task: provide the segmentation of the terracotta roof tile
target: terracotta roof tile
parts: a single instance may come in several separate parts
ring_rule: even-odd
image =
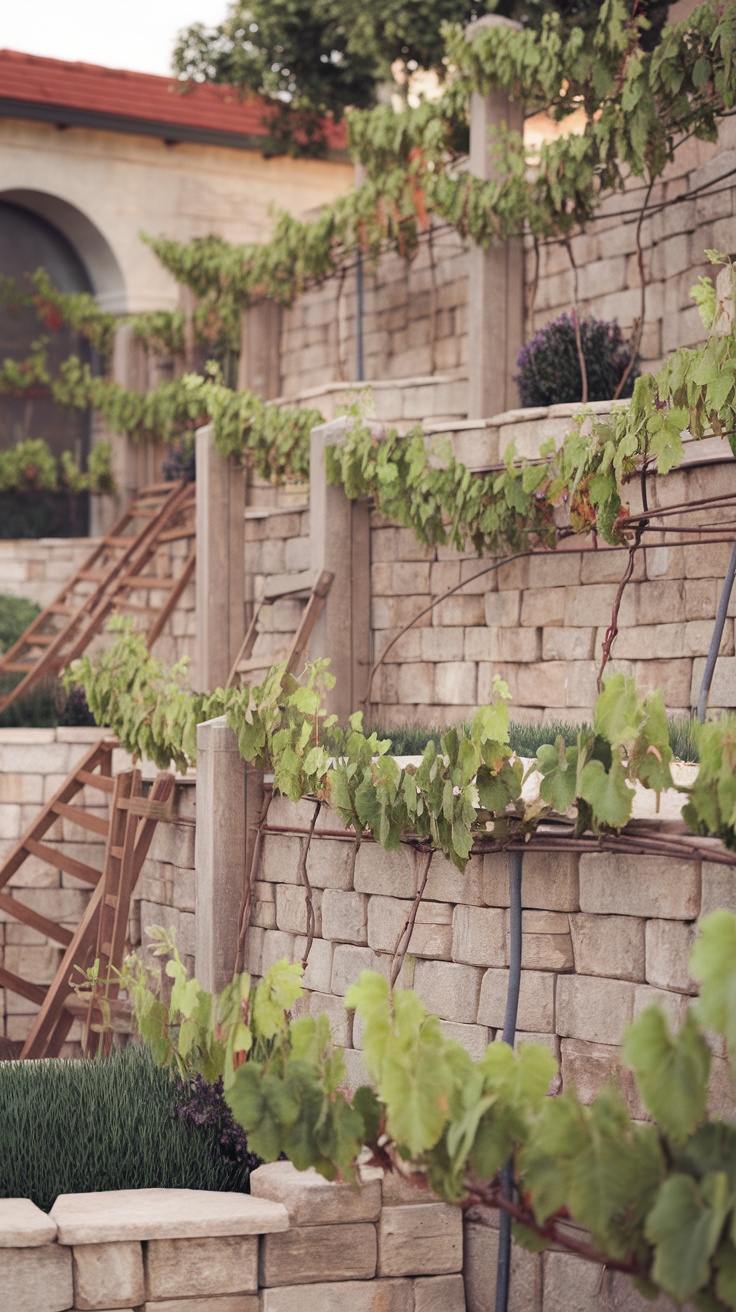
[[[242,98],[231,88],[213,85],[182,84],[171,78],[83,63],[58,60],[2,49],[0,53],[0,114],[2,100],[86,111],[91,113],[144,120],[149,123],[197,128],[248,136],[263,136],[268,132],[263,120],[264,101],[254,96]],[[334,149],[345,149],[345,126],[330,123],[327,132],[329,146]]]

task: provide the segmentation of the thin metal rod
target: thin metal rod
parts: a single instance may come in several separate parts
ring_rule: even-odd
[[[720,596],[710,645],[699,693],[697,708],[697,717],[700,724],[704,723],[709,695],[719,650],[736,571],[736,543],[735,541]]]
[[[515,1039],[521,976],[522,934],[522,918],[521,895],[523,851],[510,851],[508,857],[510,908],[510,964],[503,1032],[503,1041],[513,1047]],[[511,1242],[511,1214],[502,1210],[499,1219],[499,1247],[497,1271],[495,1312],[507,1312],[510,1278]],[[509,1160],[504,1166],[502,1174],[502,1196],[511,1201],[513,1190],[513,1161]]]
[[[356,381],[364,381],[364,348],[363,344],[364,294],[363,261],[362,252],[358,249],[356,257]]]

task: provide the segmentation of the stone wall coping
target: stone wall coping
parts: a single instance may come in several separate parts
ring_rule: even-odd
[[[416,386],[438,386],[444,383],[457,381],[463,376],[453,372],[439,374],[415,376],[393,379],[383,379],[367,381],[353,381],[325,383],[311,388],[301,390],[288,397],[279,397],[274,399],[273,404],[292,404],[307,400],[311,400],[322,395],[331,395],[345,393],[364,392],[368,390],[391,390]]]
[[[53,1220],[29,1199],[0,1199],[0,1248],[19,1248],[40,1247],[54,1242],[57,1237],[57,1227]]]
[[[347,1222],[377,1221],[381,1212],[381,1181],[379,1177],[363,1179],[357,1186],[349,1182],[329,1182],[313,1168],[299,1172],[290,1161],[282,1161],[262,1165],[251,1174],[250,1183],[251,1197],[270,1199],[286,1206],[291,1224],[298,1225],[343,1224]]]
[[[66,1195],[59,1196],[51,1209],[50,1218],[55,1225],[59,1243],[65,1245],[106,1243],[120,1241],[222,1237],[266,1234],[289,1229],[289,1217],[286,1209],[281,1203],[240,1194],[180,1189],[142,1189]]]

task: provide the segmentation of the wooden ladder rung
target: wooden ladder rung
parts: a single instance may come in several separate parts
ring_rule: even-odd
[[[24,904],[17,899],[5,894],[0,894],[0,909],[20,922],[64,946],[68,945],[72,938],[72,933]]]
[[[16,974],[0,966],[0,985],[38,1005],[42,1004],[46,995],[46,990],[42,987],[25,980]]]
[[[106,836],[108,831],[108,819],[89,814],[81,808],[61,802],[55,802],[52,807],[53,812],[96,834]]]
[[[135,614],[139,614],[149,616],[158,614],[158,608],[150,606],[145,606],[123,600],[116,600],[114,604],[115,611],[127,611]]]
[[[100,871],[59,850],[53,848],[41,842],[28,838],[24,844],[24,848],[29,854],[37,857],[53,868],[57,868],[84,882],[96,885],[100,877]]]
[[[136,535],[119,535],[109,537],[105,540],[107,546],[126,548],[134,544],[136,540]]]
[[[77,772],[77,777],[83,784],[108,794],[112,794],[114,790],[114,780],[109,776],[98,774],[82,769]]]
[[[56,602],[50,605],[47,609],[51,613],[63,615],[72,615],[74,612],[73,608],[64,603]]]
[[[78,571],[77,579],[81,581],[85,581],[101,583],[108,577],[108,570],[90,569]]]
[[[48,645],[52,643],[59,637],[59,632],[54,633],[46,633],[34,634],[28,638],[27,643],[28,647]]]
[[[154,576],[141,576],[127,575],[121,581],[124,586],[129,587],[133,589],[138,588],[152,590],[171,588],[175,586],[177,580],[169,578],[158,578]]]
[[[26,673],[33,669],[35,663],[26,661],[22,662],[14,661],[2,665],[2,672],[21,673]]]

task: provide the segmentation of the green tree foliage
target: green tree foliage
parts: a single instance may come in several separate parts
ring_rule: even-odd
[[[271,131],[266,151],[318,154],[326,147],[325,117],[339,120],[347,108],[363,109],[374,104],[379,84],[390,82],[397,61],[403,68],[401,80],[417,68],[436,70],[443,78],[446,74],[445,25],[464,25],[489,11],[537,28],[547,13],[557,13],[565,30],[577,25],[589,35],[596,29],[600,6],[589,0],[568,0],[557,6],[546,0],[397,0],[373,0],[369,5],[357,0],[236,0],[222,24],[210,28],[198,23],[180,34],[174,57],[175,70],[185,79],[229,84],[265,97],[270,105],[265,120]],[[647,23],[642,25],[642,44],[650,44],[663,24],[668,5],[657,0],[645,6]]]
[[[690,966],[702,989],[678,1033],[671,1033],[661,1009],[650,1007],[628,1028],[622,1049],[651,1122],[633,1121],[616,1086],[608,1086],[591,1105],[580,1104],[573,1089],[554,1099],[546,1095],[556,1062],[544,1048],[521,1044],[518,1054],[503,1042],[492,1043],[477,1062],[445,1033],[411,990],[391,990],[384,977],[364,971],[344,1001],[362,1020],[365,1065],[371,1082],[349,1097],[342,1051],[332,1046],[327,1016],[291,1017],[301,991],[301,966],[278,962],[255,988],[247,974],[239,976],[216,998],[187,976],[174,945],[162,929],[152,931],[171,986],[170,1003],[163,1002],[157,975],[138,959],[129,959],[124,972],[142,1036],[160,1064],[224,1079],[227,1101],[255,1151],[269,1161],[284,1152],[299,1170],[314,1165],[327,1179],[358,1177],[357,1154],[367,1145],[374,1163],[430,1186],[444,1200],[512,1209],[518,1240],[532,1247],[567,1246],[632,1275],[650,1297],[662,1290],[680,1305],[690,1299],[707,1312],[736,1309],[736,1128],[706,1111],[711,1059],[706,1030],[725,1037],[732,1065],[736,1051],[736,916],[721,910],[703,920]],[[501,1189],[500,1170],[511,1159],[519,1203],[506,1202]],[[580,1222],[588,1238],[569,1234],[568,1220]]]

